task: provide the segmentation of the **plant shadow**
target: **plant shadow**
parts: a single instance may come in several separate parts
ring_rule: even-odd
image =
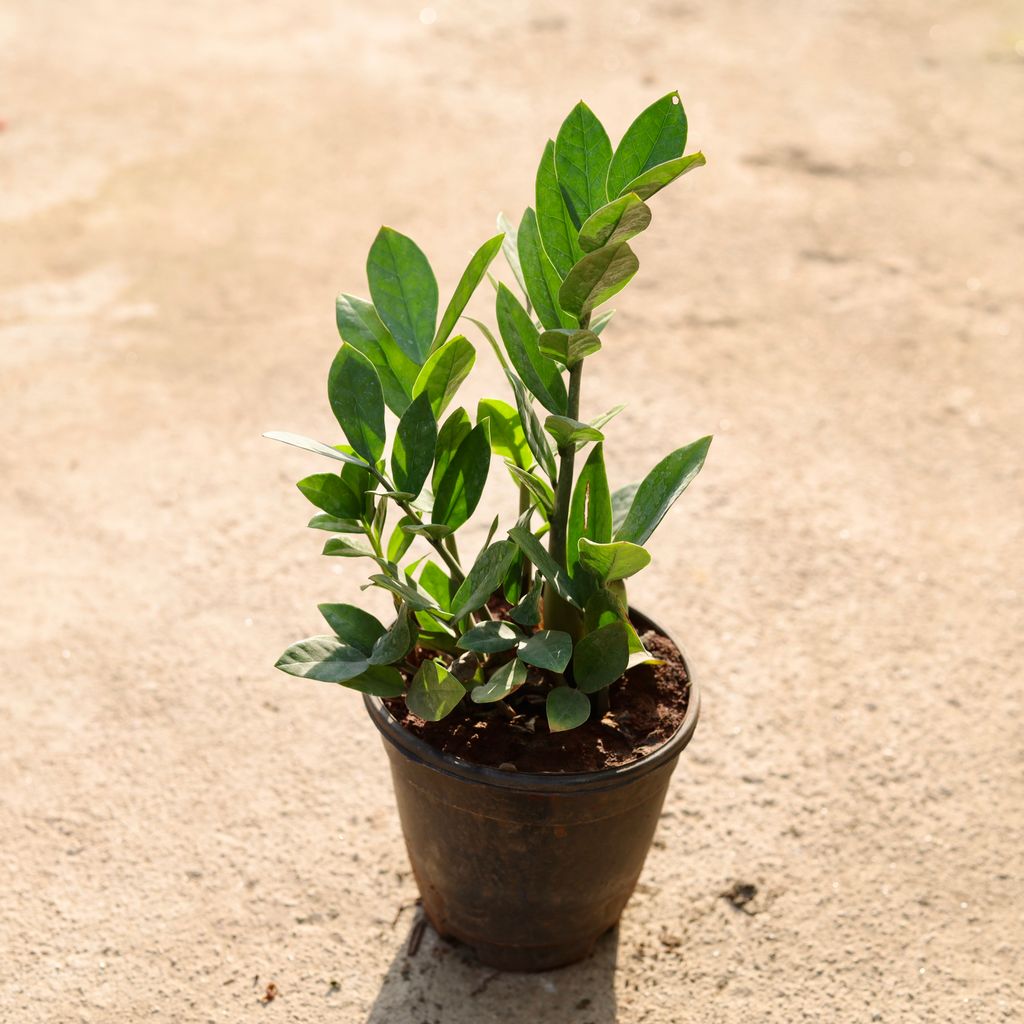
[[[529,974],[500,972],[480,963],[468,947],[439,938],[419,911],[409,933],[395,955],[365,1024],[422,1024],[436,1021],[442,1024],[484,1024],[493,1020],[508,1024],[547,1024],[571,1020],[576,1024],[616,1024],[615,974],[618,951],[618,927],[613,929],[600,939],[594,952],[582,962],[553,971]]]

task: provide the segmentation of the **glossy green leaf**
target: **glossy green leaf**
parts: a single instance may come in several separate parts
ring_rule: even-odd
[[[443,314],[433,341],[433,348],[438,348],[447,340],[475,290],[483,279],[487,270],[503,243],[504,235],[499,234],[486,241],[474,254],[462,275],[450,301]]]
[[[413,397],[424,393],[428,395],[435,419],[439,419],[473,366],[476,354],[473,346],[463,335],[457,335],[435,350],[424,364],[413,386]]]
[[[405,686],[403,676],[398,670],[390,666],[378,665],[371,664],[363,673],[356,677],[345,681],[342,685],[354,690],[371,695],[385,698],[402,696]]]
[[[587,254],[573,267],[560,289],[559,300],[563,308],[581,319],[586,316],[597,306],[606,301],[623,288],[634,275],[639,267],[638,260],[627,243],[618,243]]]
[[[687,119],[677,91],[663,97],[647,108],[633,121],[616,148],[609,167],[607,182],[607,193],[610,198],[618,197],[627,185],[648,169],[683,155],[687,136]]]
[[[405,532],[413,536],[421,534],[436,540],[449,536],[453,532],[453,528],[445,524],[425,524],[414,521],[402,527]]]
[[[553,483],[557,480],[557,467],[552,449],[542,428],[524,384],[511,371],[507,375],[512,386],[516,399],[517,408],[528,446],[542,468]]]
[[[588,697],[579,690],[568,686],[560,686],[549,691],[546,702],[546,713],[549,731],[553,733],[572,730],[587,722],[591,713],[591,703]]]
[[[387,557],[389,561],[396,564],[400,562],[410,547],[414,539],[414,535],[406,532],[405,528],[415,524],[417,520],[413,516],[406,515],[400,519],[393,530],[387,546]]]
[[[499,283],[496,307],[499,330],[511,363],[527,387],[551,413],[564,413],[567,405],[567,396],[560,369],[554,361],[541,354],[539,346],[539,333],[530,316],[508,288]]]
[[[507,461],[506,466],[516,483],[525,489],[534,498],[545,517],[549,518],[553,511],[555,500],[554,491],[548,483],[535,473],[522,469],[513,463]]]
[[[504,213],[499,213],[497,219],[498,230],[503,233],[502,251],[511,270],[525,297],[529,300],[529,295],[519,257],[517,231],[516,227]]]
[[[562,673],[569,663],[572,653],[572,639],[568,633],[555,630],[544,630],[535,633],[517,648],[517,657],[525,663],[557,673]]]
[[[623,192],[637,194],[643,199],[648,199],[673,181],[694,169],[706,165],[706,160],[702,152],[698,152],[651,167],[627,184],[624,188]]]
[[[573,677],[577,687],[585,693],[592,693],[604,688],[622,676],[628,666],[629,656],[628,634],[624,622],[612,623],[584,636],[576,645],[573,657]]]
[[[289,647],[276,662],[275,667],[289,674],[325,682],[343,683],[363,673],[368,666],[368,655],[355,647],[345,643],[334,636],[316,636],[301,641]]]
[[[342,519],[326,514],[319,514],[312,517],[307,525],[309,528],[322,530],[330,532],[350,534],[361,534],[365,532],[363,524],[355,519]]]
[[[440,721],[458,706],[465,694],[465,688],[452,674],[432,660],[427,660],[422,663],[413,680],[406,697],[406,703],[410,711],[425,721],[431,722]]]
[[[386,628],[375,616],[354,605],[325,603],[317,606],[320,612],[339,639],[361,651],[368,656],[377,640],[386,633]]]
[[[437,612],[442,611],[434,599],[417,586],[411,583],[403,583],[383,574],[375,574],[370,576],[370,580],[375,584],[399,596],[414,610]]]
[[[449,611],[457,588],[447,573],[432,561],[428,560],[424,565],[419,577],[419,587],[433,598],[442,610]]]
[[[431,519],[435,523],[441,523],[456,529],[469,519],[479,502],[487,477],[490,461],[490,445],[485,422],[473,428],[461,443],[437,486]]]
[[[367,263],[367,272],[372,300],[378,314],[408,358],[420,366],[425,361],[434,338],[438,304],[438,290],[435,276],[425,255],[410,238],[388,227],[382,227],[370,248]]]
[[[577,590],[569,576],[557,563],[527,526],[518,524],[509,531],[509,535],[526,556],[553,587],[560,596],[578,608],[582,607]]]
[[[529,469],[534,463],[534,457],[526,440],[524,429],[518,411],[509,404],[497,399],[484,399],[479,402],[477,410],[477,424],[487,421],[492,451],[496,454],[512,462],[523,469]]]
[[[539,624],[541,617],[541,604],[543,592],[542,582],[538,579],[517,604],[513,607],[509,613],[510,618],[515,622],[525,627],[531,627]]]
[[[544,425],[546,430],[554,439],[559,452],[582,443],[604,441],[604,436],[598,429],[574,419],[562,416],[547,416]]]
[[[677,450],[658,463],[640,484],[622,524],[615,532],[615,539],[640,544],[646,542],[670,507],[701,469],[712,438],[707,436]]]
[[[598,444],[590,453],[576,481],[572,494],[567,522],[566,539],[566,560],[570,575],[576,575],[576,565],[578,561],[578,546],[582,537],[600,543],[610,542],[612,534],[612,514],[609,490],[603,455],[603,445]]]
[[[310,502],[336,519],[347,520],[359,519],[362,515],[364,506],[361,496],[355,496],[337,473],[320,473],[308,476],[297,482],[296,486]]]
[[[538,318],[545,327],[552,328],[575,325],[576,321],[559,307],[557,298],[561,280],[543,247],[534,210],[527,206],[518,230],[518,253],[527,292]]]
[[[405,657],[413,648],[417,632],[408,606],[401,605],[395,620],[389,629],[377,639],[373,646],[369,660],[371,665],[385,665],[394,663]]]
[[[603,583],[628,578],[646,567],[651,562],[651,556],[642,546],[625,541],[617,541],[609,543],[595,543],[582,536],[578,543],[578,552],[579,564]]]
[[[454,618],[459,619],[485,605],[492,595],[499,587],[515,556],[517,549],[511,541],[503,540],[489,545],[478,557],[455,595],[452,604],[452,614]]]
[[[372,364],[363,354],[350,345],[345,344],[339,350],[331,366],[328,379],[328,394],[332,410],[350,444],[357,454],[374,465],[383,452],[385,444],[385,409],[380,381]]]
[[[611,143],[603,126],[586,104],[580,101],[572,110],[561,126],[555,141],[555,160],[557,180],[562,189],[574,224],[577,229],[596,210],[607,202],[606,182],[612,155]]]
[[[618,489],[612,494],[613,535],[619,531],[628,513],[636,493],[640,486],[639,482],[635,482]]]
[[[460,407],[454,410],[442,424],[438,434],[435,450],[434,468],[432,476],[432,487],[435,494],[443,475],[461,444],[473,428],[470,418],[465,409]]]
[[[582,254],[578,241],[578,225],[574,224],[558,181],[555,162],[555,143],[550,139],[544,150],[536,178],[535,206],[539,230],[544,248],[560,278],[564,279]]]
[[[477,625],[466,631],[458,641],[458,648],[485,654],[497,653],[514,648],[524,637],[516,628],[506,622],[492,620]]]
[[[651,221],[651,210],[633,191],[594,211],[580,229],[580,246],[586,252],[591,252],[604,246],[626,241],[634,237],[648,227]]]
[[[587,329],[556,329],[543,332],[539,340],[539,350],[545,355],[570,369],[588,356],[595,353],[601,349],[601,343],[596,334]]]
[[[369,547],[349,539],[348,537],[336,537],[327,540],[321,553],[326,556],[347,557],[365,557],[372,558],[380,564],[381,561]]]
[[[610,309],[592,317],[589,329],[595,334],[599,336],[604,329],[614,316],[616,311],[614,309]]]
[[[415,496],[419,494],[431,471],[437,437],[437,426],[428,392],[422,392],[413,401],[402,416],[397,427],[391,459],[392,476],[397,489]]]
[[[366,460],[309,438],[289,432],[271,431],[263,434],[262,436],[320,455],[363,468],[367,468]]]
[[[471,699],[476,703],[490,703],[505,699],[526,682],[527,676],[527,670],[525,665],[517,659],[513,659],[496,670],[485,684],[474,687],[471,693]]]
[[[602,428],[615,417],[624,410],[625,406],[623,403],[615,406],[611,409],[590,421],[590,426],[600,429]]]
[[[411,402],[411,389],[420,368],[401,349],[378,315],[372,304],[355,296],[341,293],[336,300],[336,322],[342,339],[363,353],[375,367],[381,383],[386,404],[399,417]]]

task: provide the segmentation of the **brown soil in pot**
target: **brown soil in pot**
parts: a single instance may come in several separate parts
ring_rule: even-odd
[[[592,720],[572,731],[552,734],[548,731],[544,708],[545,688],[526,685],[508,701],[517,714],[511,719],[494,705],[476,705],[468,700],[441,722],[428,723],[410,713],[401,697],[384,701],[390,711],[406,728],[442,752],[478,764],[527,772],[587,772],[625,765],[653,751],[673,735],[682,723],[688,705],[690,685],[683,659],[672,641],[650,630],[640,635],[645,647],[663,663],[637,666],[609,688],[610,709],[600,721]]]

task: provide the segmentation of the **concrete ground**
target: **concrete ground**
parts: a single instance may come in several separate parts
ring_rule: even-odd
[[[1021,682],[1024,171],[1024,9],[1000,0],[565,3],[448,0],[254,3],[0,1],[0,464],[3,552],[0,579],[0,1021],[331,1021],[382,1024],[1003,1021],[1022,1015],[1024,780]],[[446,291],[500,208],[519,216],[544,139],[583,95],[617,136],[642,105],[678,86],[710,165],[654,200],[655,223],[636,246],[642,267],[586,380],[585,412],[631,401],[608,432],[613,485],[629,482],[672,447],[715,432],[709,465],[662,527],[631,597],[682,637],[705,688],[704,719],[680,766],[641,885],[619,928],[583,965],[540,976],[498,976],[430,935],[408,956],[414,898],[380,744],[353,693],[279,675],[271,665],[286,642],[319,629],[316,601],[358,599],[359,567],[321,559],[293,481],[320,466],[258,436],[273,427],[336,439],[323,385],[334,350],[333,294],[364,291],[364,253],[382,221],[413,235],[432,257]],[[505,393],[485,346],[464,397]],[[721,895],[740,882],[758,890],[742,910]]]

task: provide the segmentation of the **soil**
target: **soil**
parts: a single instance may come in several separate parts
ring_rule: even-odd
[[[689,685],[685,664],[676,646],[667,638],[650,630],[640,636],[646,647],[662,663],[635,666],[609,688],[609,710],[601,719],[593,719],[574,730],[550,734],[544,713],[545,696],[550,684],[525,685],[506,702],[517,714],[511,719],[497,708],[475,705],[467,700],[441,722],[427,723],[410,712],[401,698],[384,701],[392,714],[408,729],[444,753],[478,764],[518,771],[552,773],[587,772],[625,765],[653,751],[673,735],[682,723],[688,705]]]

